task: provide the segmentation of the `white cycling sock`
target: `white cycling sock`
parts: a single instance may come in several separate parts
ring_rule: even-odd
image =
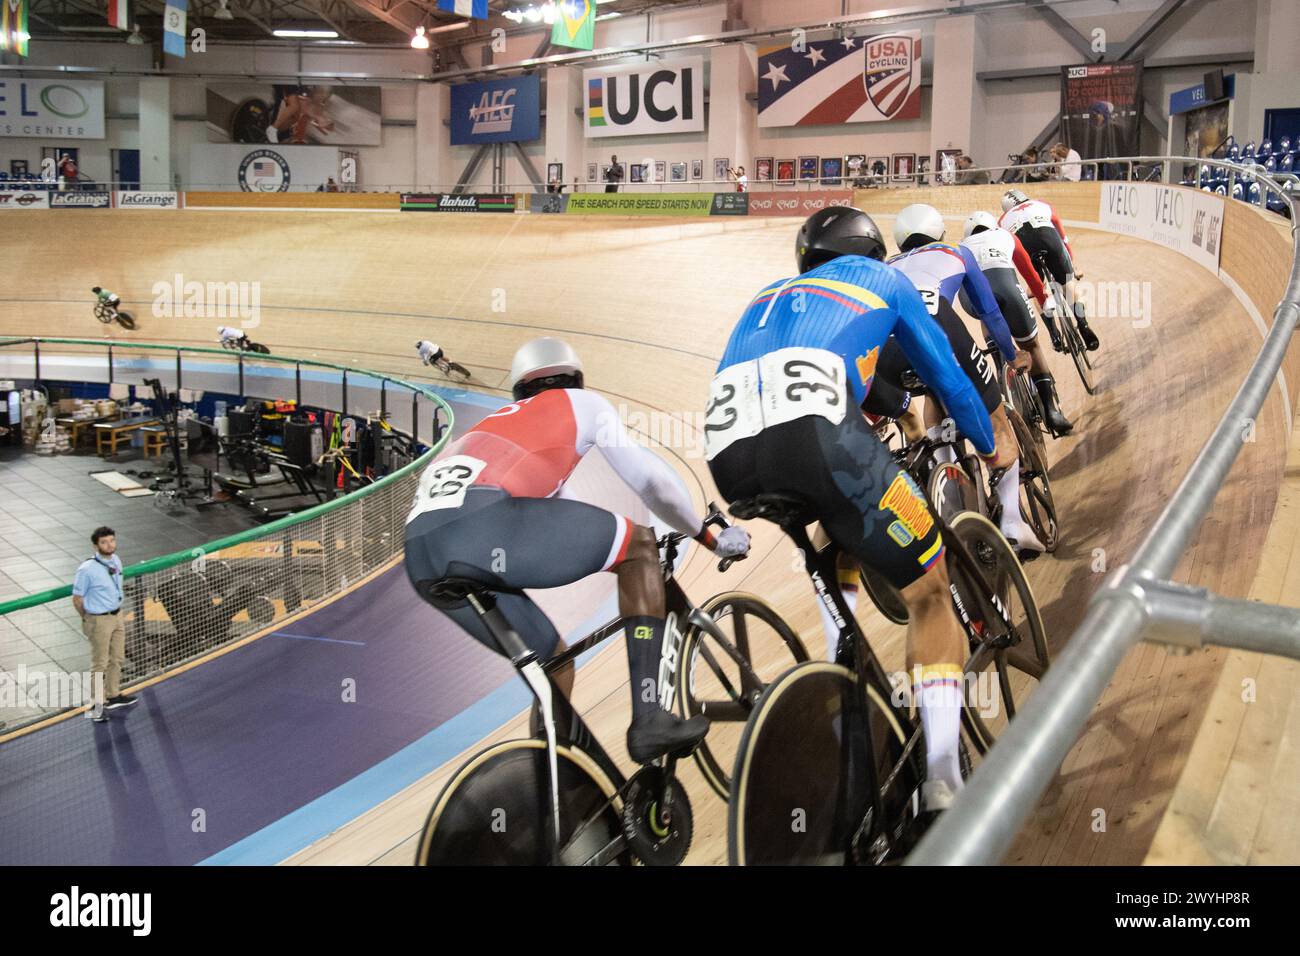
[[[998,483],[997,495],[1002,507],[1002,511],[1000,523],[1004,536],[1014,537],[1007,532],[1017,532],[1022,525],[1020,510],[1020,462],[1018,457],[1004,472]]]
[[[913,675],[920,677],[913,686],[920,708],[927,753],[927,777],[945,781],[954,794],[962,787],[959,756],[960,717],[963,697],[962,686],[963,670],[958,664],[917,665]]]
[[[835,660],[839,639],[839,628],[834,622],[825,606],[819,599],[818,606],[827,646],[827,660],[831,662]],[[856,572],[844,569],[838,572],[841,592],[851,612],[856,612],[856,607],[858,595],[858,582]]]

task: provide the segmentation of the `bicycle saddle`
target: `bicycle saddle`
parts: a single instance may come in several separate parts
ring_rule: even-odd
[[[467,596],[472,593],[479,597],[484,604],[491,604],[494,593],[503,589],[493,588],[480,581],[463,577],[447,576],[427,584],[426,593],[430,602],[441,609],[447,609],[464,606]]]
[[[771,521],[779,525],[807,524],[814,518],[810,504],[801,497],[780,493],[764,493],[748,498],[738,500],[730,505],[729,511],[736,519],[745,520],[760,518]]]

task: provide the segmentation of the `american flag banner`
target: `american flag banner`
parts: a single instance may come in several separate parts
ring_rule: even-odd
[[[921,53],[922,47],[919,31],[903,31],[891,34],[810,42],[800,51],[788,44],[760,49],[758,75],[759,127],[767,127],[867,122],[920,118]]]

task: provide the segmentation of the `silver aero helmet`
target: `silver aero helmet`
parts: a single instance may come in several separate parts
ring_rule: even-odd
[[[1028,200],[1028,198],[1025,193],[1017,189],[1010,189],[1004,193],[1001,201],[1001,205],[1004,212],[1008,211],[1013,207]]]
[[[912,204],[901,210],[895,218],[893,233],[895,241],[901,252],[923,244],[942,240],[945,233],[945,225],[942,215],[932,206],[925,204]]]
[[[560,383],[549,383],[545,380],[560,376],[570,376],[576,379],[576,387],[582,388],[583,382],[583,369],[581,361],[575,351],[564,341],[551,337],[540,337],[526,343],[517,350],[512,361],[510,376],[512,395],[517,401]]]
[[[974,233],[997,228],[999,222],[991,213],[984,211],[977,211],[969,216],[965,222],[964,227],[963,238],[968,238]]]

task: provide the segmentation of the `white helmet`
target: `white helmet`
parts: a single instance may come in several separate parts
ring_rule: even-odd
[[[1004,193],[1001,201],[1001,205],[1004,212],[1021,203],[1025,202],[1029,199],[1026,194],[1020,190],[1016,189],[1010,189]]]
[[[914,236],[922,237],[927,241],[941,241],[945,233],[945,225],[942,215],[932,206],[925,204],[912,204],[901,210],[896,216],[893,233],[895,241],[900,251],[906,251],[906,243]]]
[[[583,367],[578,355],[566,342],[552,337],[541,337],[528,342],[518,349],[513,358],[510,373],[511,391],[516,400],[527,397],[537,391],[526,388],[528,383],[553,376],[570,375],[577,377],[577,387],[582,387]]]
[[[991,213],[984,211],[977,211],[969,216],[965,222],[964,227],[963,238],[969,238],[974,232],[994,229],[998,227],[998,220]]]

